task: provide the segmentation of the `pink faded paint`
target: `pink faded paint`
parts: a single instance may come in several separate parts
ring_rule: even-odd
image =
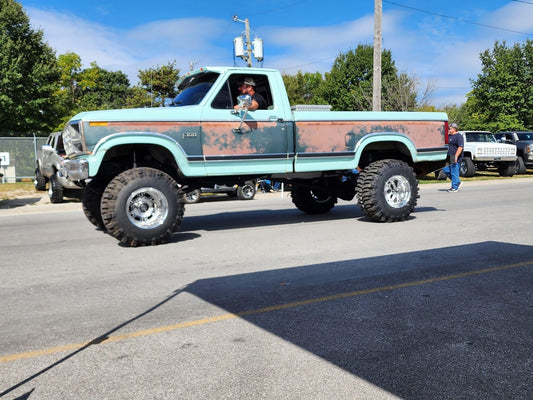
[[[232,122],[206,122],[202,123],[202,128],[203,142],[202,144],[204,156],[214,156],[253,154],[259,154],[267,152],[264,146],[258,143],[264,143],[264,140],[256,140],[256,136],[265,134],[263,130],[269,128],[275,128],[277,124],[273,122],[261,122],[251,121],[243,123],[242,128],[243,133],[236,133],[232,130],[238,127],[240,123]]]
[[[296,127],[297,131],[297,144],[298,148],[304,151],[313,153],[346,151],[346,135],[349,133],[355,135],[358,141],[365,134],[384,132],[395,132],[405,134],[414,142],[417,149],[439,147],[444,145],[444,138],[443,123],[439,121],[392,121],[388,122],[360,121],[334,121],[314,122],[298,122]]]

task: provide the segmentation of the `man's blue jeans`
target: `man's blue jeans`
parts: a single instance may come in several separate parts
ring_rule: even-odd
[[[453,189],[458,189],[459,183],[461,182],[459,177],[460,175],[460,163],[454,163],[447,166],[442,169],[442,170],[446,175],[449,179],[451,179]]]

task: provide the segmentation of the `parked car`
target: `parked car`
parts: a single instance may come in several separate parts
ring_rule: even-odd
[[[460,175],[466,177],[471,177],[475,175],[476,170],[485,170],[489,167],[497,167],[500,176],[513,176],[515,172],[516,154],[516,146],[510,144],[498,143],[492,133],[487,131],[458,131],[463,135],[464,142],[463,160],[460,167]]]
[[[498,141],[502,143],[512,144],[517,147],[517,151],[516,174],[522,174],[526,172],[527,167],[533,167],[533,132],[529,131],[510,131],[508,132],[504,132],[496,133],[495,136]]]
[[[242,186],[236,185],[231,186],[229,185],[220,185],[216,184],[211,187],[204,187],[186,192],[184,195],[184,201],[188,204],[198,203],[201,199],[201,194],[225,193],[230,197],[242,200],[252,200],[255,196],[257,190],[255,181],[247,181]]]
[[[48,182],[49,186],[48,191],[51,203],[62,203],[64,196],[71,197],[77,197],[81,196],[81,188],[71,181],[62,175],[60,171],[64,161],[65,153],[61,132],[53,132],[48,137],[47,141],[37,152],[37,156],[34,182],[36,190],[41,191],[45,191]]]

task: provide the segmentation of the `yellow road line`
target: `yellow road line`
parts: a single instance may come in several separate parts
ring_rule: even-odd
[[[489,268],[440,277],[438,277],[386,286],[341,293],[334,295],[305,300],[234,313],[230,313],[156,328],[149,329],[107,337],[100,340],[96,340],[27,352],[8,355],[0,357],[0,363],[8,362],[26,358],[30,358],[53,354],[65,351],[78,350],[92,344],[98,344],[122,341],[127,339],[145,336],[197,326],[208,324],[241,317],[260,314],[330,301],[363,295],[428,284],[499,271],[530,265],[533,265],[533,261],[528,261],[499,267]]]

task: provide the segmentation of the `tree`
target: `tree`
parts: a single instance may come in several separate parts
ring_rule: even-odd
[[[180,69],[176,67],[176,62],[174,61],[165,65],[159,66],[145,70],[139,70],[138,76],[140,80],[139,87],[143,89],[148,93],[150,100],[149,104],[132,104],[132,106],[142,107],[145,106],[159,106],[164,105],[165,99],[174,98],[177,94],[177,87],[176,85],[179,77]],[[138,100],[146,100],[143,95]]]
[[[53,103],[53,94],[58,89],[59,71],[54,51],[43,40],[43,32],[31,30],[29,19],[23,10],[21,5],[13,0],[0,0],[0,133],[11,135],[24,132],[49,133],[57,117],[56,110]]]
[[[108,71],[99,67],[94,61],[90,67],[82,71],[78,74],[77,89],[79,92],[79,98],[77,102],[77,111],[112,109],[124,108],[126,105],[131,92],[130,84],[127,75],[120,71]]]
[[[132,94],[128,77],[122,71],[107,71],[93,62],[89,68],[83,69],[80,56],[72,52],[68,52],[57,57],[60,72],[59,89],[54,95],[54,101],[57,112],[57,118],[54,130],[61,130],[65,123],[73,116],[82,111],[123,108],[128,106],[128,101]]]
[[[319,72],[314,73],[304,72],[298,71],[296,75],[283,74],[282,76],[289,99],[290,105],[301,104],[327,104],[325,100],[321,97],[322,87],[324,80],[322,76]]]
[[[333,106],[333,110],[372,110],[373,72],[373,47],[369,45],[358,45],[356,49],[338,55],[330,72],[326,73],[322,96],[327,102]],[[412,79],[406,74],[399,75],[389,50],[382,50],[382,108],[389,111],[398,110],[413,110],[416,105],[416,84],[413,84]]]
[[[467,103],[471,118],[470,124],[495,132],[507,130],[533,129],[533,40],[528,40],[522,44],[515,43],[513,47],[508,47],[505,42],[495,42],[493,50],[486,50],[479,55],[482,63],[482,70],[475,80],[471,80],[473,89],[467,96]]]

